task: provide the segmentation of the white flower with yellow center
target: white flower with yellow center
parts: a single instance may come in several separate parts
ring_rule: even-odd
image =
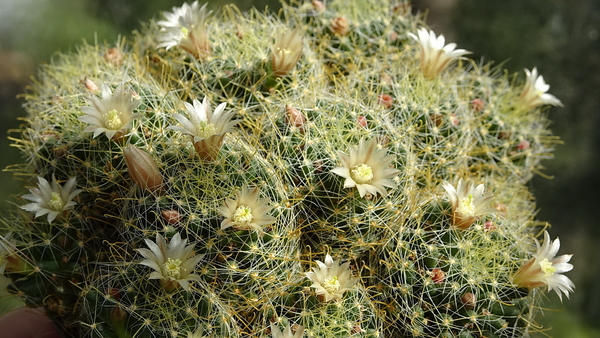
[[[161,286],[168,291],[172,291],[180,286],[187,291],[190,291],[190,287],[189,282],[200,280],[200,276],[193,273],[196,266],[201,259],[203,255],[197,255],[190,257],[194,248],[193,244],[186,246],[188,239],[182,240],[179,232],[173,236],[168,245],[164,237],[159,234],[156,235],[155,243],[148,239],[144,239],[149,249],[142,248],[137,250],[145,259],[139,263],[155,270],[150,274],[149,279],[158,279]]]
[[[539,75],[537,69],[533,68],[531,72],[526,68],[525,71],[527,78],[519,99],[522,105],[528,110],[547,104],[557,106],[563,106],[560,100],[551,94],[545,93],[549,90],[550,86],[544,82],[543,76]]]
[[[387,194],[386,187],[395,188],[396,184],[390,179],[400,172],[391,166],[395,156],[390,155],[386,155],[386,149],[377,149],[377,143],[375,139],[368,141],[361,139],[357,148],[350,148],[350,156],[340,151],[338,154],[343,165],[330,171],[345,178],[344,184],[344,188],[349,188],[356,187],[361,197],[369,193],[373,195],[379,194],[383,195]]]
[[[271,63],[274,74],[278,76],[283,76],[290,72],[296,65],[302,54],[302,35],[300,29],[296,29],[292,30],[283,30],[276,33],[275,40],[271,48]]]
[[[168,49],[178,45],[198,59],[203,58],[211,54],[210,42],[206,30],[206,20],[211,12],[206,9],[207,3],[200,8],[197,0],[190,5],[185,3],[180,7],[173,7],[173,12],[164,12],[163,14],[166,20],[159,21],[157,25],[162,26],[161,30],[161,34],[158,39],[160,42],[157,47],[164,47]]]
[[[293,333],[292,332],[292,325],[288,325],[284,328],[283,332],[275,323],[271,323],[270,328],[271,326],[271,332],[272,338],[301,338],[303,335],[304,331],[304,327],[302,326],[298,326],[297,330]]]
[[[424,28],[420,28],[416,34],[408,33],[410,37],[416,40],[420,46],[420,67],[425,78],[432,79],[436,77],[453,61],[459,59],[465,59],[461,56],[471,53],[463,49],[456,49],[456,44],[452,43],[445,45],[445,39],[443,35],[436,37],[435,33]]]
[[[23,198],[34,202],[21,206],[21,208],[28,211],[35,212],[35,218],[47,214],[47,219],[49,223],[55,220],[58,215],[62,214],[77,204],[73,199],[83,190],[76,189],[76,180],[74,177],[70,179],[62,187],[53,176],[52,184],[42,177],[38,177],[38,188],[34,188],[30,189],[30,194],[23,195]]]
[[[358,279],[352,277],[352,272],[349,268],[349,262],[340,265],[338,260],[334,261],[330,255],[326,255],[325,261],[324,263],[318,260],[316,262],[319,268],[313,268],[313,272],[307,272],[306,276],[314,283],[310,286],[314,288],[317,295],[322,295],[327,303],[328,302],[335,299],[342,299],[344,292],[351,290],[353,286],[357,283]]]
[[[226,218],[221,222],[221,229],[232,227],[236,230],[255,230],[262,231],[264,226],[275,222],[276,218],[268,214],[272,208],[268,204],[268,200],[259,198],[260,195],[258,187],[251,190],[245,187],[240,191],[236,192],[236,199],[226,199],[225,204],[218,208],[219,213]]]
[[[101,89],[102,101],[94,96],[85,99],[90,106],[80,108],[86,115],[79,117],[79,120],[90,124],[83,132],[92,132],[94,138],[103,133],[110,139],[116,139],[121,137],[128,132],[131,127],[133,121],[142,115],[133,112],[135,108],[139,105],[139,101],[134,99],[131,93],[125,94],[122,85],[118,87],[113,94],[107,85],[102,85]]]
[[[573,255],[563,255],[555,257],[560,247],[560,240],[557,238],[552,242],[547,231],[544,231],[544,241],[542,245],[535,239],[537,250],[533,257],[520,267],[516,273],[512,277],[513,282],[521,287],[532,288],[547,286],[549,291],[554,290],[562,301],[562,294],[569,296],[569,292],[573,292],[574,284],[570,279],[561,274],[573,270],[573,265],[568,263]]]
[[[474,182],[470,180],[464,180],[460,179],[456,189],[448,182],[444,181],[442,184],[452,205],[453,212],[452,219],[453,225],[461,229],[466,229],[469,227],[482,216],[498,211],[488,205],[493,196],[484,194],[484,185],[482,184],[475,186]]]
[[[182,126],[172,126],[168,128],[191,136],[196,150],[201,157],[208,160],[214,160],[220,148],[226,133],[231,131],[233,127],[239,120],[231,120],[234,114],[232,111],[225,112],[226,103],[221,103],[213,112],[206,97],[201,104],[197,99],[193,100],[193,105],[186,102],[184,104],[188,112],[189,119],[182,115],[177,113],[173,115]]]

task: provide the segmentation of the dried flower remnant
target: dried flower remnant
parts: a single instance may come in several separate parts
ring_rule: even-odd
[[[133,121],[141,116],[141,114],[133,113],[134,109],[138,106],[140,102],[132,97],[132,93],[124,94],[122,85],[118,87],[113,94],[107,85],[102,85],[101,88],[102,101],[94,96],[85,99],[91,105],[80,108],[86,115],[81,116],[77,119],[90,124],[83,132],[92,132],[94,138],[103,133],[110,139],[117,139],[125,135],[131,127]]]
[[[330,24],[330,28],[332,32],[338,35],[343,36],[347,35],[349,32],[350,25],[348,20],[344,17],[343,16],[341,17],[336,17],[331,20]]]
[[[560,100],[551,94],[545,93],[549,90],[550,86],[544,82],[543,76],[539,75],[537,69],[533,68],[531,72],[527,69],[525,71],[527,78],[519,99],[522,105],[525,109],[530,110],[543,105],[563,106]]]
[[[458,228],[463,230],[469,227],[482,216],[493,213],[497,210],[488,206],[489,202],[494,196],[484,194],[484,185],[482,184],[475,186],[474,182],[470,180],[464,180],[460,179],[456,188],[448,182],[443,182],[443,186],[452,205],[452,224]]]
[[[276,33],[274,43],[271,48],[271,64],[274,74],[278,76],[284,76],[290,72],[296,65],[302,53],[302,35],[300,29],[296,29],[292,30],[282,31]]]
[[[395,157],[391,155],[386,155],[386,149],[377,149],[377,142],[375,138],[368,141],[361,139],[358,146],[350,149],[350,156],[340,151],[338,154],[342,163],[342,167],[336,167],[330,171],[345,178],[344,188],[349,188],[356,187],[363,198],[367,193],[374,195],[378,194],[387,195],[386,187],[395,188],[396,184],[392,182],[391,178],[395,176],[400,171],[391,167]]]
[[[153,159],[148,154],[137,147],[130,144],[123,152],[126,164],[128,168],[129,175],[136,184],[143,189],[151,193],[155,193],[159,192],[163,185],[163,178],[158,169]]]
[[[193,244],[187,245],[187,239],[182,240],[180,234],[176,233],[172,238],[168,244],[163,236],[157,233],[155,242],[145,238],[146,245],[150,249],[142,248],[137,250],[145,259],[139,263],[155,270],[150,274],[149,279],[158,279],[161,286],[168,291],[172,291],[181,286],[185,291],[190,291],[190,282],[200,280],[200,276],[193,273],[196,266],[203,256],[201,254],[190,257],[194,248]]]
[[[159,37],[160,44],[156,47],[164,47],[168,50],[176,45],[187,51],[197,59],[203,59],[211,54],[210,42],[206,30],[206,21],[211,12],[206,10],[207,3],[200,8],[197,0],[190,5],[185,3],[180,7],[173,7],[173,12],[164,12],[163,14],[166,20],[159,21],[158,25],[162,26],[161,30],[162,34]]]
[[[197,153],[205,160],[215,160],[220,149],[226,133],[231,131],[233,126],[240,120],[231,120],[235,112],[231,111],[225,112],[226,103],[221,103],[213,112],[206,96],[201,104],[197,99],[193,99],[193,105],[186,102],[184,104],[190,117],[189,119],[182,115],[177,113],[173,115],[179,122],[182,126],[171,126],[169,128],[191,136]]]
[[[573,265],[568,263],[573,255],[568,254],[555,257],[560,247],[560,240],[557,238],[552,242],[547,231],[544,231],[544,241],[542,245],[535,239],[537,249],[534,257],[529,260],[519,268],[512,278],[513,282],[521,287],[532,288],[548,286],[548,291],[554,290],[562,302],[562,293],[569,298],[569,292],[573,292],[574,284],[570,279],[561,274],[573,270]]]
[[[46,215],[49,223],[52,223],[59,215],[63,214],[68,210],[73,208],[77,203],[73,200],[82,190],[76,189],[76,178],[70,178],[62,187],[53,176],[51,185],[44,177],[38,177],[38,188],[34,188],[30,189],[30,193],[22,197],[33,202],[20,207],[27,211],[35,212],[35,217]]]
[[[455,49],[457,44],[451,43],[444,46],[445,40],[443,35],[436,37],[435,33],[424,28],[420,28],[417,32],[418,36],[408,32],[408,35],[419,43],[420,47],[420,67],[425,78],[434,79],[453,61],[459,59],[464,59],[463,55],[471,53],[463,49]]]
[[[351,290],[353,286],[357,283],[358,279],[352,277],[352,272],[349,268],[349,261],[341,265],[339,260],[334,261],[330,255],[326,255],[325,261],[324,263],[318,260],[315,260],[319,268],[313,268],[313,272],[307,272],[306,275],[313,283],[311,287],[315,288],[316,294],[324,297],[325,303],[335,299],[342,299],[344,292]]]
[[[221,222],[221,229],[232,227],[236,230],[253,230],[262,231],[263,227],[276,221],[276,218],[269,214],[272,208],[268,204],[268,200],[259,198],[260,193],[258,188],[249,189],[245,187],[240,191],[236,191],[236,199],[226,199],[225,204],[218,208],[219,213],[226,218]]]

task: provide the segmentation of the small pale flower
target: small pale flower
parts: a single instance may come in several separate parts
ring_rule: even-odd
[[[573,265],[568,263],[573,255],[568,254],[555,257],[560,247],[560,240],[557,238],[552,242],[547,231],[544,231],[544,241],[542,245],[536,240],[536,244],[537,250],[533,257],[520,267],[513,277],[513,282],[521,287],[532,288],[547,286],[549,291],[554,290],[562,301],[562,293],[569,298],[569,292],[573,292],[574,284],[570,279],[561,274],[573,270]]]
[[[465,59],[461,56],[471,53],[463,49],[455,49],[457,44],[451,43],[444,46],[445,40],[443,35],[436,37],[435,33],[424,28],[420,28],[417,33],[419,35],[417,36],[409,32],[409,36],[416,40],[420,46],[420,67],[425,78],[432,79],[436,77],[453,61],[459,59]]]
[[[69,179],[62,187],[53,176],[52,184],[42,177],[38,177],[38,188],[34,188],[30,189],[30,194],[23,195],[23,198],[34,202],[21,206],[21,208],[27,211],[35,212],[35,217],[46,215],[49,223],[55,220],[57,216],[67,211],[77,204],[73,199],[83,190],[76,189],[76,180],[74,177]]]
[[[313,268],[313,272],[307,272],[306,276],[314,283],[310,286],[314,288],[317,295],[323,295],[326,302],[336,299],[342,299],[343,293],[352,289],[353,286],[357,283],[358,279],[352,277],[352,272],[349,268],[349,261],[341,265],[339,260],[334,261],[330,255],[328,254],[325,259],[325,263],[318,260],[315,260],[319,268]]]
[[[544,82],[543,76],[539,75],[537,69],[534,67],[531,72],[526,68],[525,71],[527,78],[519,99],[525,108],[529,110],[547,104],[557,106],[563,106],[560,100],[551,94],[545,93],[549,90],[550,86]]]
[[[295,30],[279,31],[275,36],[275,40],[272,46],[271,61],[273,72],[278,76],[284,76],[294,68],[300,58],[302,51],[302,35],[300,29],[293,29]]]
[[[445,181],[442,184],[452,205],[453,212],[452,219],[453,225],[461,229],[466,229],[469,227],[482,216],[495,212],[497,210],[488,206],[488,205],[493,196],[484,194],[484,185],[482,184],[475,186],[474,182],[470,180],[464,180],[460,179],[456,189],[450,183]]]
[[[233,111],[225,112],[226,103],[221,103],[213,112],[206,97],[201,104],[198,100],[193,100],[193,105],[186,102],[184,103],[190,117],[189,119],[180,114],[174,114],[174,117],[180,122],[181,126],[171,126],[169,128],[191,136],[197,153],[204,159],[211,160],[215,159],[221,146],[226,133],[231,131],[233,126],[239,122],[239,120],[231,120],[234,113]]]
[[[295,333],[292,333],[292,329],[291,325],[286,326],[282,332],[279,327],[274,323],[271,323],[271,330],[272,338],[300,338],[302,337],[304,332],[304,328],[303,326],[299,326]]]
[[[206,20],[211,12],[206,9],[207,4],[200,7],[196,0],[190,5],[185,3],[180,7],[173,7],[173,12],[164,12],[163,14],[166,20],[159,21],[157,25],[162,26],[161,30],[161,34],[158,39],[162,42],[156,47],[165,47],[169,49],[175,46],[179,46],[194,56],[195,58],[200,59],[210,55],[211,49],[205,26]]]
[[[357,187],[361,198],[368,193],[374,195],[379,194],[384,195],[388,194],[385,187],[395,188],[396,184],[390,179],[400,172],[391,166],[394,159],[393,155],[386,155],[386,149],[377,149],[377,142],[375,138],[368,141],[361,139],[357,148],[350,148],[350,156],[340,151],[338,154],[343,166],[332,169],[332,172],[345,178],[344,188],[348,188]]]
[[[236,199],[226,199],[225,204],[218,208],[219,213],[226,218],[221,222],[221,229],[232,227],[236,230],[255,230],[262,231],[264,226],[275,222],[276,218],[268,214],[272,208],[268,204],[268,200],[259,198],[260,194],[257,187],[250,190],[245,187],[240,191],[236,192]]]
[[[94,96],[85,99],[91,105],[80,108],[86,115],[79,117],[79,120],[90,124],[83,132],[93,132],[94,138],[104,132],[108,139],[116,139],[122,137],[131,127],[133,121],[141,116],[141,114],[133,113],[134,109],[139,105],[139,101],[134,99],[131,93],[125,94],[122,85],[118,87],[113,94],[107,85],[102,85],[101,88],[102,101]]]
[[[159,234],[156,235],[156,241],[154,242],[148,239],[144,239],[149,249],[142,248],[137,250],[145,259],[139,263],[155,270],[150,274],[149,279],[158,279],[161,286],[168,291],[172,291],[180,286],[187,291],[190,291],[190,281],[199,281],[201,277],[193,273],[195,267],[201,259],[203,255],[190,256],[194,248],[193,244],[187,246],[187,239],[182,240],[180,234],[176,233],[167,245],[165,238]]]

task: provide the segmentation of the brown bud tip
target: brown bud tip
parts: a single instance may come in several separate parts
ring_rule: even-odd
[[[471,107],[474,111],[479,112],[481,112],[485,107],[485,102],[482,100],[478,98],[476,98],[471,101]]]
[[[182,217],[180,213],[176,210],[170,209],[172,210],[165,210],[161,212],[161,215],[164,219],[169,225],[173,225],[177,224],[181,221]]]
[[[326,10],[324,3],[318,0],[312,0],[311,3],[312,4],[314,9],[318,12],[322,12]]]
[[[438,268],[434,268],[431,272],[430,271],[431,277],[434,283],[439,284],[443,283],[445,279],[445,273],[442,269]]]
[[[126,164],[127,165],[129,174],[132,179],[138,186],[151,193],[158,193],[163,184],[163,179],[155,163],[149,155],[135,146],[131,145],[123,151]]]
[[[99,91],[99,88],[96,83],[92,81],[92,80],[86,77],[87,78],[84,78],[82,82],[86,89],[92,92],[96,92]]]
[[[380,94],[378,100],[379,104],[388,109],[392,107],[393,103],[393,98],[391,95],[387,94]]]
[[[306,121],[306,119],[302,113],[298,110],[288,105],[285,106],[286,116],[286,123],[290,126],[301,128],[303,127]]]
[[[470,292],[467,292],[461,296],[461,302],[465,308],[470,310],[475,308],[475,307],[477,300],[476,295]]]
[[[347,35],[349,32],[349,24],[348,20],[344,17],[337,17],[332,19],[330,23],[330,27],[331,31],[338,35],[343,36]]]
[[[121,65],[123,61],[123,55],[121,51],[117,48],[113,47],[108,50],[104,55],[104,57],[105,61],[114,65],[117,66]]]

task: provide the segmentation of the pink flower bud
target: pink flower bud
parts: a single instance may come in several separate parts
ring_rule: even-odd
[[[392,107],[393,103],[393,98],[391,95],[387,94],[381,94],[378,99],[378,103],[384,107],[389,109],[390,108]]]
[[[439,268],[434,268],[430,273],[432,279],[435,284],[440,284],[444,282],[445,278],[445,272]]]
[[[476,98],[471,101],[471,107],[474,111],[479,112],[481,112],[485,107],[485,102],[482,100],[478,98]]]
[[[525,150],[530,148],[530,142],[526,140],[521,140],[517,146],[515,147],[519,150]]]
[[[129,145],[123,152],[128,171],[131,178],[138,186],[151,193],[159,193],[163,184],[163,179],[155,163],[149,155],[135,146]]]
[[[285,106],[286,116],[286,123],[290,126],[294,127],[299,128],[302,130],[306,120],[305,116],[298,110],[288,105]]]
[[[366,129],[367,127],[367,120],[365,116],[361,115],[359,117],[358,115],[357,121],[359,126]]]

